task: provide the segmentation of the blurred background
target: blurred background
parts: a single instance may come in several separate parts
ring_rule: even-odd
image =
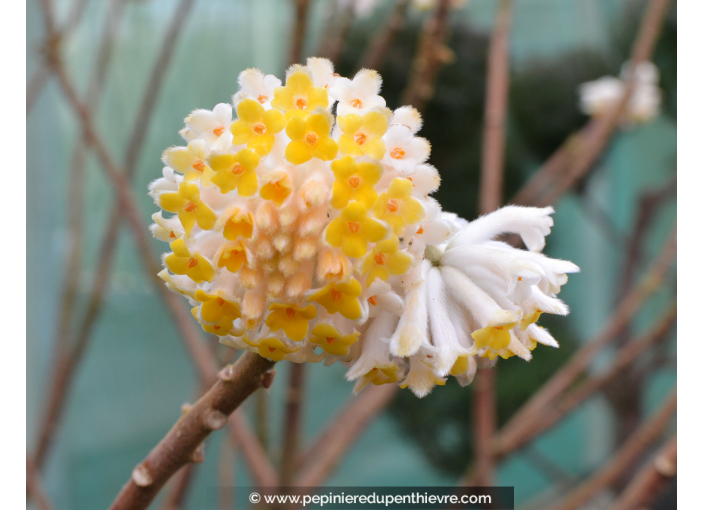
[[[80,94],[90,104],[96,126],[118,166],[134,167],[134,188],[145,223],[157,209],[146,194],[148,183],[161,175],[161,151],[182,141],[178,133],[188,112],[231,100],[240,70],[254,66],[283,78],[290,59],[296,4],[288,0],[58,0],[53,3],[56,21],[66,32],[59,44],[63,62]],[[544,251],[550,256],[574,261],[583,271],[571,276],[560,297],[572,308],[570,316],[542,320],[562,346],[558,351],[539,345],[530,364],[515,357],[497,364],[498,423],[500,427],[577,349],[597,334],[635,282],[643,276],[668,238],[676,218],[676,7],[669,10],[652,59],[660,70],[661,113],[650,122],[619,129],[585,177],[555,202],[555,224]],[[97,322],[85,335],[86,349],[76,369],[54,440],[47,450],[40,471],[47,493],[58,510],[106,508],[136,465],[173,425],[184,402],[194,402],[199,394],[197,373],[168,313],[153,288],[125,224],[110,235],[118,242],[101,308],[94,307]],[[27,1],[27,81],[36,93],[27,114],[27,341],[27,452],[34,452],[54,380],[58,345],[75,340],[90,305],[114,197],[113,190],[93,152],[81,150],[81,127],[55,79],[45,70],[45,24],[39,0]],[[578,85],[608,75],[616,76],[629,56],[646,3],[639,0],[522,0],[514,2],[510,43],[510,87],[506,135],[504,199],[507,203],[562,143],[589,121],[579,108]],[[597,471],[661,404],[676,384],[676,330],[671,326],[656,344],[554,426],[499,462],[495,484],[514,486],[517,508],[545,508]],[[472,462],[471,388],[460,388],[453,379],[421,401],[404,389],[366,427],[323,485],[454,485]],[[458,1],[450,12],[447,46],[420,134],[432,143],[430,162],[439,169],[443,184],[435,195],[444,208],[468,219],[477,217],[488,48],[499,2],[492,0]],[[397,1],[357,2],[311,0],[302,45],[302,56],[332,56],[340,75],[352,77],[368,54],[369,45],[399,7]],[[308,446],[351,398],[352,385],[344,380],[345,367],[311,365],[305,377],[301,447]],[[404,22],[377,66],[384,80],[382,93],[391,109],[399,106],[425,22],[433,16],[434,2],[407,2]],[[252,477],[240,451],[229,443],[227,434],[217,432],[206,441],[205,461],[197,467],[183,508],[201,509],[219,485],[250,485]],[[277,467],[281,453],[289,363],[281,362],[273,387],[247,400],[245,416]],[[672,269],[615,340],[595,358],[587,372],[593,376],[609,369],[616,349],[653,326],[675,299],[675,281]],[[173,52],[151,103],[151,114],[138,133],[142,149],[128,154],[143,97],[174,16],[183,16],[182,31],[167,44]],[[599,491],[585,508],[606,508],[639,465],[638,461],[609,487]],[[203,332],[203,339],[225,364],[234,355]],[[674,491],[663,495],[659,508],[673,508]],[[76,286],[67,292],[67,279],[73,266]],[[153,239],[154,253],[166,252],[166,245]]]

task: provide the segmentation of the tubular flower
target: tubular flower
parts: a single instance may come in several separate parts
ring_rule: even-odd
[[[348,283],[331,283],[311,294],[308,298],[309,301],[314,301],[324,307],[329,314],[333,315],[338,312],[344,317],[351,320],[358,320],[362,315],[362,311],[360,303],[358,299],[362,292],[361,284],[355,279],[351,279]]]
[[[363,204],[359,202],[352,201],[342,209],[341,215],[330,222],[326,230],[325,237],[326,242],[334,247],[340,247],[346,256],[356,258],[362,257],[367,251],[368,242],[374,243],[381,240],[387,235],[387,229],[383,224],[367,216],[367,212]]]
[[[347,356],[350,351],[350,346],[358,341],[359,333],[355,331],[353,334],[343,335],[332,325],[327,323],[318,323],[311,331],[310,342],[318,345],[327,353],[334,356]]]
[[[149,194],[162,209],[153,215],[153,237],[171,244],[171,252],[162,257],[165,269],[158,274],[168,289],[188,299],[194,319],[226,345],[277,361],[342,363],[349,368],[345,376],[357,392],[369,384],[397,384],[421,397],[454,376],[461,385],[471,384],[477,370],[514,355],[526,360],[542,352],[538,345],[557,347],[557,341],[538,323],[543,313],[566,315],[570,309],[556,296],[577,265],[540,254],[552,224],[552,208],[506,207],[470,222],[444,211],[431,196],[440,186],[441,172],[427,163],[431,145],[417,134],[423,125],[419,111],[406,105],[390,113],[380,95],[381,77],[374,71],[362,70],[351,80],[338,76],[329,60],[311,57],[306,65],[289,68],[285,86],[275,77],[250,68],[239,75],[240,90],[232,97],[238,115],[233,124],[231,104],[191,112],[180,132],[189,146],[166,149],[160,177],[149,184]],[[518,234],[528,250],[517,249],[495,239],[504,234]]]
[[[328,92],[326,88],[314,86],[310,71],[298,65],[293,65],[287,72],[286,86],[274,88],[274,98],[271,102],[271,106],[285,113],[286,120],[290,120],[294,116],[305,117],[320,107],[324,109],[328,107]]]
[[[193,227],[197,223],[200,228],[204,230],[208,230],[212,229],[216,221],[217,217],[211,208],[200,199],[200,191],[197,185],[192,183],[183,182],[179,185],[178,192],[174,193],[164,193],[160,195],[159,199],[161,207],[168,212],[177,213],[186,234],[189,235]]]
[[[384,157],[386,149],[382,137],[386,132],[391,112],[387,109],[374,109],[363,115],[352,113],[338,118],[338,124],[342,133],[339,137],[338,143],[341,154],[355,156],[365,155],[380,160]]]
[[[202,184],[206,187],[210,186],[212,177],[215,173],[206,163],[209,153],[206,147],[205,141],[197,139],[190,142],[187,147],[172,147],[166,150],[162,156],[163,163],[184,175],[184,181],[194,181],[201,180]]]
[[[272,303],[269,307],[270,313],[266,320],[266,325],[273,331],[278,331],[283,329],[286,335],[291,339],[295,341],[302,341],[307,334],[309,321],[315,318],[317,314],[315,306],[309,305],[305,307],[276,303]]]
[[[165,266],[173,273],[179,275],[186,275],[197,283],[207,282],[211,281],[214,275],[214,270],[210,261],[200,254],[196,253],[192,254],[187,248],[183,239],[178,239],[170,245],[173,252],[165,257]]]
[[[336,179],[332,187],[331,206],[337,209],[341,209],[347,205],[350,200],[358,201],[364,205],[368,211],[376,202],[378,195],[374,187],[381,177],[383,170],[378,161],[373,160],[357,162],[349,155],[338,160],[332,162],[331,167]]]
[[[286,133],[292,141],[286,146],[285,156],[288,161],[297,165],[305,163],[314,157],[324,161],[334,160],[338,150],[337,143],[329,136],[332,124],[332,116],[323,109],[317,109],[306,119],[296,116],[290,119],[286,127]]]
[[[398,236],[402,236],[407,225],[410,225],[418,222],[424,217],[424,211],[422,206],[418,200],[412,197],[413,186],[412,182],[407,179],[401,178],[395,178],[391,183],[387,192],[380,195],[374,208],[374,213],[376,217],[383,220],[393,227],[394,231]]]
[[[270,153],[274,145],[275,139],[274,135],[282,131],[286,124],[283,114],[279,111],[274,109],[266,111],[256,99],[246,98],[239,102],[237,109],[238,120],[233,123],[230,127],[233,137],[232,144],[237,145],[246,144],[248,149],[255,151],[260,156],[264,156]]]
[[[247,149],[243,149],[233,155],[231,154],[222,154],[211,157],[210,163],[216,175],[210,180],[220,188],[221,193],[225,194],[237,189],[239,195],[245,197],[253,195],[256,191],[258,186],[257,175],[255,171],[259,163],[259,156],[254,151]]]
[[[387,238],[376,243],[375,247],[366,255],[362,261],[360,272],[367,275],[366,283],[369,287],[376,277],[384,281],[387,281],[391,275],[403,275],[409,271],[413,262],[413,257],[409,254],[399,250],[399,239],[394,233]]]

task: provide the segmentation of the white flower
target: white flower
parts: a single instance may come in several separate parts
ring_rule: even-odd
[[[379,74],[375,71],[366,69],[361,69],[352,80],[345,78],[339,78],[330,91],[330,96],[339,102],[337,112],[338,116],[342,116],[352,113],[363,114],[374,108],[382,108],[386,106],[386,102],[383,97],[378,95],[381,89],[382,80]]]
[[[237,106],[240,101],[245,98],[251,98],[255,99],[267,110],[271,108],[270,103],[274,96],[274,88],[281,86],[281,81],[273,75],[266,75],[259,69],[251,68],[241,72],[238,78],[238,82],[240,89],[232,98],[233,105]]]
[[[332,63],[329,59],[316,57],[311,57],[307,59],[307,68],[311,74],[314,86],[318,87],[322,87],[330,91],[335,85],[340,77],[337,73],[334,72],[334,67]],[[330,100],[328,107],[332,106],[334,101]]]
[[[430,152],[430,144],[426,139],[413,136],[412,130],[403,125],[398,124],[390,126],[383,138],[386,148],[386,152],[382,161],[385,165],[389,165],[400,172],[404,175],[408,175],[414,172],[417,166],[423,163],[428,159]]]
[[[192,112],[185,120],[186,126],[190,133],[205,141],[210,150],[223,152],[231,147],[233,136],[229,129],[232,122],[232,105],[224,103],[219,103],[212,111],[199,109]]]

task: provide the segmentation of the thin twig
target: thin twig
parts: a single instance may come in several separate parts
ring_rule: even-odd
[[[347,2],[340,13],[334,19],[330,19],[328,27],[321,41],[318,51],[318,55],[329,59],[336,66],[344,50],[345,43],[355,17],[354,13],[355,3],[353,0]],[[333,4],[338,6],[338,3]]]
[[[434,95],[434,82],[441,67],[447,60],[448,51],[445,45],[449,30],[448,22],[450,6],[450,0],[439,0],[434,14],[426,21],[412,68],[408,84],[402,95],[401,104],[413,106],[421,112],[424,108],[427,102]]]
[[[236,463],[236,443],[233,443],[230,436],[224,435],[220,446],[220,457],[218,460],[218,505],[221,510],[234,510],[234,486]]]
[[[306,368],[305,363],[292,363],[291,367],[289,384],[287,389],[282,452],[280,478],[280,485],[283,487],[291,486],[294,477],[296,458],[298,451],[299,438],[302,418],[302,409],[304,390],[304,384]]]
[[[310,0],[292,0],[295,5],[295,20],[292,28],[291,41],[291,47],[289,59],[289,65],[300,63],[303,56],[303,46],[305,39],[307,24],[307,17]]]
[[[502,196],[504,167],[505,123],[508,99],[510,72],[510,27],[512,11],[512,0],[501,0],[495,26],[489,46],[484,123],[484,133],[482,155],[482,168],[480,186],[480,214],[487,214],[499,208],[503,201]],[[494,466],[494,455],[490,443],[496,429],[496,408],[495,371],[492,367],[478,371],[473,387],[474,395],[473,402],[474,457],[478,476],[475,484],[483,486],[492,485]]]
[[[313,487],[320,485],[331,473],[339,463],[344,455],[377,415],[388,406],[400,389],[395,385],[390,384],[378,386],[371,386],[345,404],[340,412],[326,425],[313,444],[305,452],[301,457],[299,473],[295,479],[295,486]]]
[[[162,487],[181,467],[193,461],[199,447],[205,438],[213,431],[224,427],[227,423],[229,415],[253,392],[262,385],[268,371],[273,367],[273,362],[256,354],[247,352],[241,356],[237,362],[224,368],[219,374],[219,379],[206,394],[187,410],[167,434],[142,462],[136,466],[130,479],[122,489],[110,507],[110,510],[139,510],[146,509]]]
[[[549,510],[575,510],[587,503],[595,496],[597,492],[610,485],[623,475],[664,432],[677,408],[677,397],[675,389],[665,402],[656,413],[639,427],[636,431],[619,449],[605,466],[571,492],[562,500]]]
[[[167,496],[162,509],[165,510],[180,510],[184,508],[193,480],[198,464],[193,463],[189,463],[178,470],[173,481],[173,486]]]
[[[247,462],[253,478],[257,485],[261,487],[274,487],[279,485],[276,471],[268,460],[266,453],[258,439],[246,422],[240,411],[236,411],[230,418],[230,430],[232,443],[239,446]]]
[[[54,510],[54,506],[49,499],[44,488],[37,470],[28,451],[26,457],[26,479],[27,495],[33,499],[39,510]]]
[[[657,496],[672,480],[677,473],[677,439],[675,434],[657,453],[654,459],[640,471],[636,475],[613,506],[608,510],[635,510],[643,508],[652,503]]]
[[[552,402],[566,391],[587,369],[598,352],[615,338],[629,322],[647,298],[657,290],[665,277],[676,254],[676,232],[674,229],[656,261],[652,265],[647,274],[622,302],[597,335],[576,352],[541,388],[511,419],[499,432],[493,443],[496,455],[505,455],[515,448],[516,442],[524,433],[524,422],[532,422],[534,415],[541,414]]]
[[[626,88],[618,103],[605,116],[592,119],[578,134],[572,135],[514,197],[511,202],[515,204],[524,205],[546,206],[555,202],[557,197],[573,186],[589,171],[605,149],[625,110],[635,85],[636,73],[632,72],[626,82]],[[643,19],[631,53],[631,68],[635,69],[641,63],[649,59],[653,52],[670,4],[670,0],[651,0]]]
[[[405,24],[408,7],[410,0],[398,0],[387,20],[386,24],[375,35],[366,52],[360,60],[358,68],[379,69],[383,64],[389,49],[395,37]]]

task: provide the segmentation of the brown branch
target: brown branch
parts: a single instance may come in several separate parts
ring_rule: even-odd
[[[498,455],[502,456],[521,447],[536,437],[549,429],[585,400],[614,380],[639,357],[642,353],[655,344],[664,340],[677,319],[677,308],[674,304],[670,309],[665,312],[656,325],[643,335],[623,347],[615,354],[612,366],[604,373],[586,380],[572,390],[568,392],[553,404],[549,404],[538,413],[533,414],[522,423],[522,429],[516,432],[512,443],[506,445],[506,451],[497,452]]]
[[[654,459],[637,474],[610,510],[635,510],[647,507],[671,481],[677,473],[677,439],[675,434],[657,453]]]
[[[489,46],[484,123],[484,132],[482,156],[482,167],[480,187],[480,214],[486,214],[499,208],[502,203],[502,189],[504,169],[505,123],[508,100],[510,65],[510,27],[512,11],[512,0],[501,0],[495,26]],[[474,449],[475,466],[478,474],[476,485],[487,486],[492,484],[495,459],[491,446],[491,440],[496,430],[496,406],[495,371],[492,367],[478,371],[473,387],[474,395],[473,401]]]
[[[306,368],[305,363],[292,363],[291,367],[289,384],[287,389],[284,428],[284,432],[281,461],[280,484],[283,487],[291,486],[293,481],[295,469],[296,457],[298,453],[298,447],[300,439],[300,432],[302,416],[302,406],[304,394],[304,383]]]
[[[185,507],[186,500],[190,490],[196,470],[197,464],[193,463],[189,463],[181,468],[176,474],[173,481],[173,486],[167,496],[163,506],[163,510],[179,510]]]
[[[553,506],[550,510],[575,510],[587,503],[595,496],[597,492],[612,484],[626,472],[663,433],[666,429],[677,406],[677,396],[675,390],[656,413],[639,427],[635,432],[619,449],[604,467],[600,469],[592,476],[567,495],[564,499]]]
[[[294,485],[308,487],[318,486],[329,476],[352,445],[378,414],[385,409],[395,396],[399,389],[396,385],[371,386],[366,389],[357,397],[353,397],[343,406],[342,410],[329,422],[318,436],[314,444],[309,447],[301,457],[299,473],[295,480]]]
[[[232,443],[237,445],[241,448],[250,469],[253,478],[257,485],[261,487],[274,487],[279,485],[276,471],[268,460],[266,453],[258,439],[246,422],[240,411],[236,411],[230,418],[230,430]]]
[[[546,206],[555,202],[559,196],[576,184],[588,172],[605,149],[621,118],[631,96],[635,83],[636,73],[632,72],[626,82],[626,87],[623,95],[619,101],[605,116],[593,119],[578,133],[570,137],[533,176],[529,182],[515,195],[511,202],[520,205]],[[635,69],[639,64],[649,59],[653,52],[670,4],[670,0],[651,0],[643,19],[631,53],[631,68]]]
[[[235,364],[225,367],[219,374],[219,379],[206,394],[193,405],[176,423],[162,440],[134,470],[130,479],[122,489],[110,507],[110,510],[135,510],[146,509],[162,487],[180,468],[191,462],[203,440],[213,431],[224,427],[227,423],[229,415],[252,393],[263,384],[266,374],[273,366],[273,362],[253,353],[245,352]]]
[[[413,106],[422,112],[427,102],[434,95],[434,82],[443,63],[447,62],[449,52],[445,45],[449,30],[448,22],[450,6],[450,0],[439,0],[435,13],[425,23],[413,64],[408,84],[402,95],[401,104]]]
[[[29,452],[26,453],[26,490],[28,497],[31,497],[39,510],[53,510],[54,507],[47,495],[35,466]]]
[[[236,452],[237,444],[233,442],[230,436],[223,436],[220,448],[220,456],[218,464],[218,505],[221,510],[230,510],[234,509],[234,482],[236,474]]]
[[[358,67],[378,70],[383,64],[389,49],[395,37],[403,27],[406,21],[407,11],[410,0],[398,0],[387,20],[386,24],[378,31],[375,35],[366,52],[360,60]]]
[[[289,65],[300,63],[303,56],[303,47],[307,26],[307,17],[310,0],[292,0],[295,5],[295,20],[292,28],[290,54],[289,57]]]
[[[318,51],[318,55],[329,59],[335,65],[337,65],[344,49],[345,43],[355,17],[354,13],[355,1],[350,1],[338,15],[333,19],[328,20],[329,24],[324,36],[321,41]]]
[[[517,441],[524,433],[523,422],[533,421],[533,415],[540,415],[558,397],[564,393],[585,371],[598,352],[615,338],[629,322],[647,298],[657,290],[664,279],[676,254],[676,230],[673,231],[656,261],[652,265],[648,273],[628,295],[596,336],[579,349],[542,387],[509,421],[501,430],[493,442],[495,454],[502,456],[513,450]]]

